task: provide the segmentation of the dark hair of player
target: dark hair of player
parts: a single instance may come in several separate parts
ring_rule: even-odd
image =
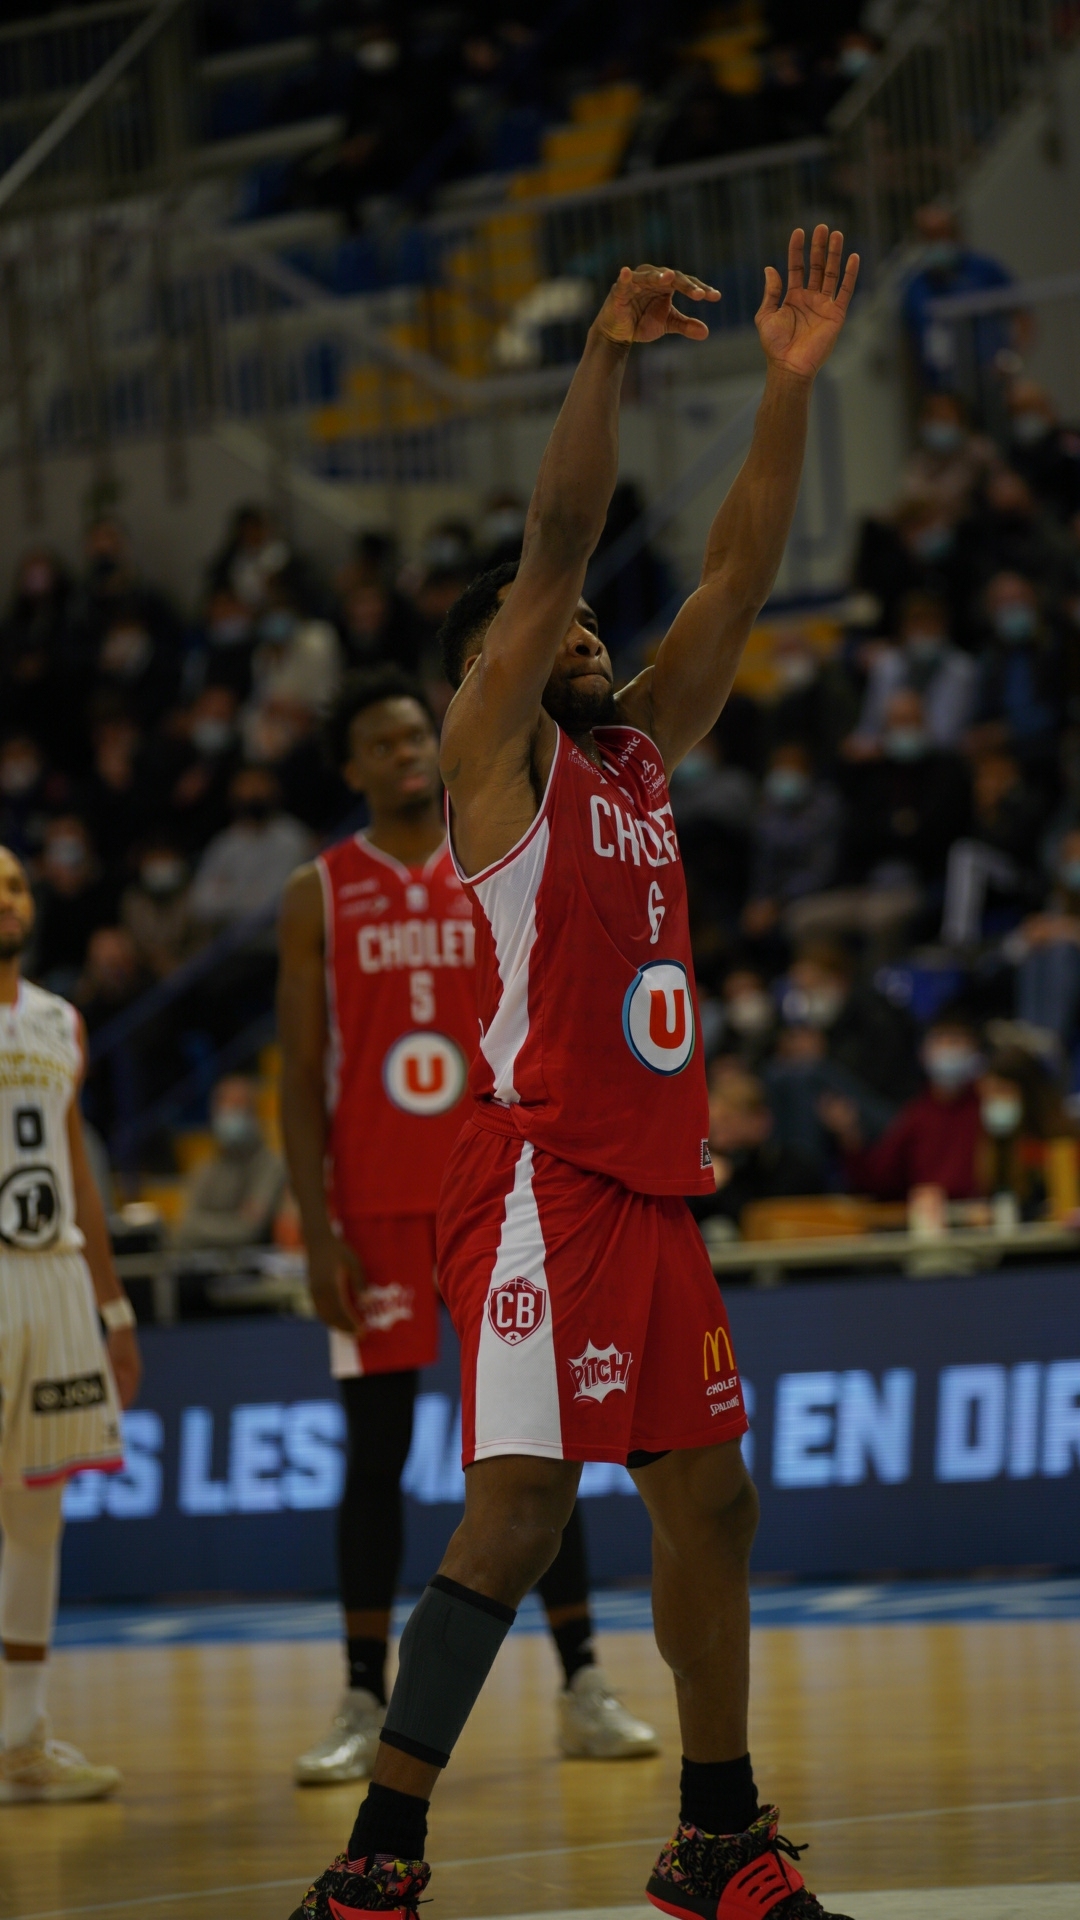
[[[455,690],[461,684],[468,644],[487,629],[498,610],[500,590],[516,578],[519,562],[509,561],[487,571],[474,579],[450,608],[439,631],[438,639],[445,675]]]
[[[351,728],[356,718],[370,707],[383,701],[406,698],[414,700],[422,709],[437,732],[436,722],[428,697],[421,683],[391,663],[382,666],[355,671],[346,676],[324,724],[324,740],[327,754],[334,767],[340,770],[351,758]]]

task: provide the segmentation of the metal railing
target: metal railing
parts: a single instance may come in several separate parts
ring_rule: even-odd
[[[882,57],[837,105],[829,119],[835,145],[837,188],[852,209],[851,231],[873,275],[896,247],[911,239],[914,212],[929,201],[953,199],[964,176],[999,132],[1004,119],[1027,97],[1048,86],[1054,53],[1072,34],[1071,15],[1048,0],[926,0],[903,20]]]
[[[1047,388],[1065,420],[1073,423],[1080,414],[1080,271],[1029,279],[1009,286],[943,297],[933,302],[931,311],[937,332],[942,371],[949,384],[967,400],[974,414],[1003,440],[1007,437],[1006,398],[1008,379],[1021,372]]]
[[[185,0],[115,0],[114,4],[60,10],[41,19],[14,23],[0,30],[0,206],[8,218],[109,201],[130,193],[158,193],[179,186],[196,132],[191,120],[189,9]]]

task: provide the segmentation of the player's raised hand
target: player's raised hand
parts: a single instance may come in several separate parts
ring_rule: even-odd
[[[843,234],[822,224],[815,228],[811,239],[809,272],[804,267],[805,232],[795,229],[789,242],[787,287],[785,292],[780,274],[772,266],[765,267],[765,293],[755,321],[763,349],[770,362],[802,378],[812,378],[828,358],[838,338],[857,279],[860,256],[851,253],[841,279]]]
[[[623,266],[594,324],[610,340],[622,344],[651,342],[668,334],[679,334],[688,339],[705,340],[710,331],[703,321],[679,310],[674,304],[674,296],[680,295],[696,302],[718,302],[721,296],[718,291],[702,281],[677,271],[645,264],[633,269]]]

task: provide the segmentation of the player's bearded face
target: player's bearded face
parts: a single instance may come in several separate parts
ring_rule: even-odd
[[[615,724],[618,718],[613,688],[605,661],[602,670],[600,662],[587,663],[578,659],[558,660],[545,689],[541,704],[552,719],[571,736],[586,732],[595,726]]]

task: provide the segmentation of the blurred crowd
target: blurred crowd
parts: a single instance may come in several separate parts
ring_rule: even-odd
[[[684,855],[710,1077],[716,1194],[705,1209],[735,1221],[750,1199],[851,1189],[898,1200],[931,1169],[954,1201],[989,1192],[1006,1174],[1022,1208],[1040,1204],[1038,1143],[1068,1132],[1080,1078],[1080,435],[1021,368],[1022,316],[1006,355],[988,333],[985,356],[993,403],[976,419],[922,341],[922,313],[935,291],[1001,270],[963,249],[951,217],[934,208],[922,216],[924,251],[904,304],[919,402],[893,508],[861,526],[843,603],[766,624],[719,724],[674,774],[671,795]],[[405,556],[385,532],[361,531],[335,578],[314,567],[263,505],[240,506],[207,566],[192,616],[144,575],[120,519],[93,520],[75,572],[43,547],[22,554],[0,631],[0,836],[29,866],[40,909],[30,973],[78,1002],[103,1057],[90,1076],[88,1113],[106,1135],[193,1075],[208,1089],[222,1062],[244,1065],[243,1035],[270,1012],[275,967],[273,912],[284,878],[324,839],[360,822],[357,805],[322,752],[321,722],[346,669],[391,661],[424,681],[437,712],[447,699],[435,642],[444,613],[475,574],[520,552],[526,503],[505,490],[490,496],[475,523],[444,518]],[[595,599],[600,628],[623,680],[648,659],[677,585],[665,560],[646,546]],[[617,488],[601,551],[643,510],[635,486]],[[153,1008],[123,1047],[109,1045],[138,1001]],[[142,999],[181,969],[188,991]]]
[[[205,8],[201,34],[208,53],[231,52],[264,39],[311,35],[312,57],[276,76],[244,78],[216,91],[208,132],[220,138],[335,114],[341,127],[325,144],[258,182],[260,214],[305,205],[329,206],[358,228],[390,202],[417,209],[438,189],[472,176],[511,172],[538,163],[545,129],[569,118],[573,98],[587,88],[625,81],[641,89],[641,105],[628,125],[616,171],[637,171],[698,160],[820,133],[830,108],[874,60],[901,6],[891,0],[831,0],[812,9],[783,0],[678,0],[661,10],[643,0],[592,0],[592,4],[552,6],[551,0],[478,0],[436,8],[403,0],[252,0],[246,7]]]

